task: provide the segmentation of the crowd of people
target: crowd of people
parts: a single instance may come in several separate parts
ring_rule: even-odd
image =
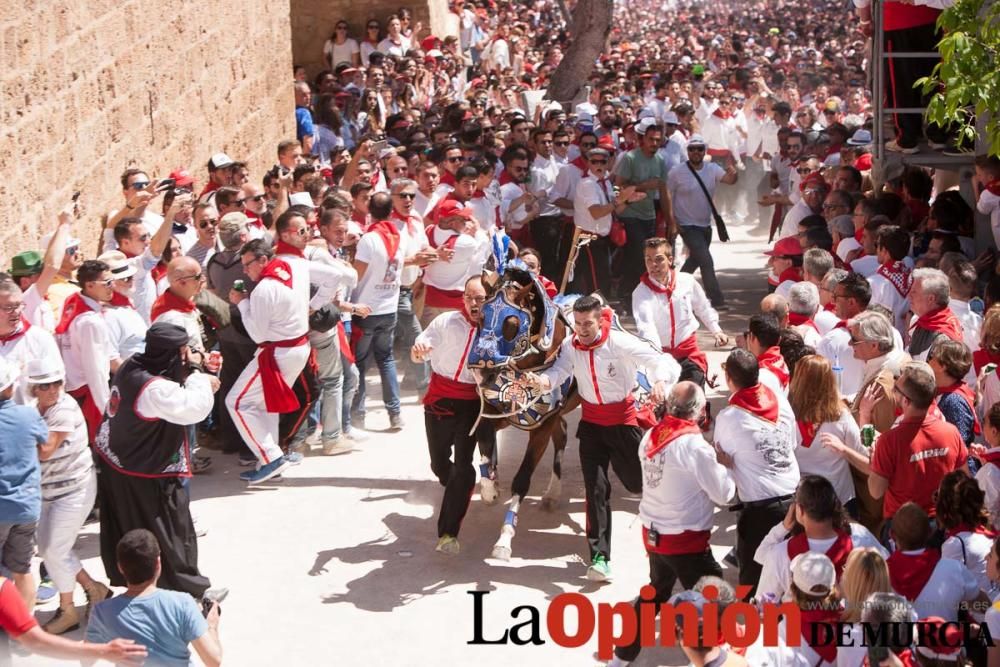
[[[545,393],[573,379],[583,407],[578,434],[587,502],[588,579],[611,580],[610,466],[627,491],[642,494],[639,510],[656,604],[670,600],[677,580],[695,605],[708,582],[733,595],[709,546],[720,504],[738,514],[733,566],[760,603],[788,599],[802,607],[805,626],[834,618],[855,624],[914,618],[984,623],[1000,638],[998,571],[1000,514],[1000,284],[994,253],[976,254],[972,230],[976,209],[1000,227],[1000,160],[977,158],[975,206],[925,169],[894,164],[873,175],[867,7],[858,3],[859,22],[835,2],[618,3],[611,37],[576,100],[546,101],[543,95],[570,42],[560,4],[451,0],[447,37],[429,34],[407,9],[367,21],[360,36],[346,20],[332,25],[321,72],[294,71],[295,135],[275,146],[275,165],[262,175],[213,146],[162,179],[138,164],[120,173],[121,205],[103,215],[101,238],[83,241],[82,199],[68,202],[39,242],[11,256],[0,279],[0,526],[2,628],[33,651],[187,661],[192,646],[207,665],[221,661],[217,605],[226,594],[198,570],[197,528],[190,510],[190,478],[211,469],[210,450],[237,455],[248,485],[271,483],[309,454],[346,455],[366,441],[366,372],[375,366],[390,431],[402,430],[401,391],[423,394],[431,467],[445,489],[440,509],[437,552],[459,554],[458,531],[476,481],[475,447],[482,449],[481,479],[493,482],[492,459],[470,427],[478,414],[477,375],[465,364],[492,286],[481,279],[500,249],[550,297],[582,295],[562,304],[573,327],[550,367],[524,377],[525,384]],[[712,241],[740,228],[766,232],[767,292],[721,367],[727,405],[712,418],[703,389],[712,376],[697,334],[704,326],[719,348],[731,344],[718,318],[729,306],[715,273]],[[685,647],[695,665],[862,665],[865,651],[790,645],[785,636],[777,647]],[[1000,664],[1000,650],[970,640],[963,656],[899,644],[884,664]],[[938,8],[887,1],[885,29],[910,37],[932,24]],[[105,577],[82,568],[73,542],[96,503]],[[637,368],[645,369],[659,418],[645,423],[631,396]],[[46,588],[58,594],[59,610],[40,630],[28,611]],[[909,118],[889,150],[911,152],[922,130]],[[87,644],[58,643],[88,617]],[[615,666],[636,659],[639,642],[616,649]],[[37,548],[46,585],[37,588],[32,565]],[[78,583],[89,601],[85,613],[73,603]],[[128,591],[116,599],[102,579]]]

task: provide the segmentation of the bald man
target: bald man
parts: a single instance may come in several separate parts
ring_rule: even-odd
[[[785,328],[789,326],[789,305],[787,301],[783,296],[773,293],[764,297],[761,301],[760,306],[760,310],[762,314],[773,314],[778,320],[780,328]]]
[[[194,258],[182,256],[174,258],[167,266],[168,290],[158,297],[154,303],[151,312],[151,322],[163,321],[180,326],[189,334],[189,347],[204,355],[200,314],[195,303],[195,298],[201,291],[205,283],[205,277],[200,263]]]

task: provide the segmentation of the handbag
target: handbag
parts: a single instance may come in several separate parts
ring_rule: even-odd
[[[719,239],[722,242],[728,242],[730,239],[724,220],[717,210],[711,196],[696,170],[694,170],[689,161],[686,165],[696,179],[701,189],[707,198],[716,226]]]
[[[617,247],[621,247],[625,245],[627,241],[627,235],[624,223],[617,220],[613,220],[610,232],[609,231],[608,238],[610,243]]]

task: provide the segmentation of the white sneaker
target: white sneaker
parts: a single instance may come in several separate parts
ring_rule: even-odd
[[[357,428],[353,428],[342,434],[342,438],[358,443],[367,441],[370,436],[363,431]]]
[[[351,442],[347,441],[343,438],[337,438],[324,441],[322,445],[323,449],[323,454],[326,456],[333,456],[350,453],[356,449]]]

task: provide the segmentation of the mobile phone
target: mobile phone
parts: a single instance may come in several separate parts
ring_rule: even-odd
[[[81,195],[81,191],[77,191],[72,195],[71,200],[74,202],[78,201],[78,200]]]
[[[206,598],[202,598],[201,602],[203,617],[207,617],[211,610],[213,605],[218,602],[219,604],[218,612],[221,617],[222,611],[221,600],[214,600]]]
[[[175,179],[169,178],[165,179],[161,179],[158,183],[156,189],[157,192],[164,192],[172,189],[175,187],[176,183]]]
[[[389,147],[388,140],[380,140],[373,143],[371,149],[373,153],[377,155]]]

